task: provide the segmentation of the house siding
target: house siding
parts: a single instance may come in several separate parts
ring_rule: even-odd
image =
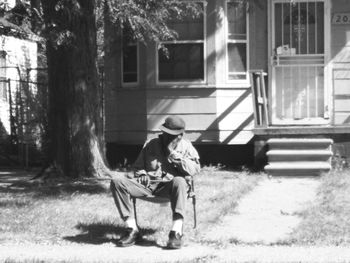
[[[331,23],[331,48],[333,89],[334,109],[334,125],[350,125],[350,51],[350,24],[339,25]],[[350,12],[350,2],[345,0],[332,0],[332,17],[336,13],[343,13]]]
[[[120,37],[116,34],[117,30],[110,27],[106,27],[106,32],[110,37],[109,30],[114,37],[113,45],[106,54],[105,66],[106,74],[106,141],[110,143],[129,144],[142,144],[144,140],[155,136],[159,131],[159,127],[166,117],[174,114],[182,116],[187,125],[186,129],[187,137],[196,144],[223,144],[232,145],[249,143],[253,137],[253,109],[251,93],[249,85],[238,85],[227,82],[226,62],[225,11],[226,1],[220,0],[216,1],[208,1],[206,8],[206,39],[205,44],[206,78],[204,83],[183,84],[179,83],[169,84],[157,83],[156,66],[157,68],[156,54],[157,50],[154,44],[139,45],[139,83],[130,87],[123,87],[121,83],[121,60]],[[252,2],[249,11],[249,33],[251,38],[249,46],[249,68],[267,70],[267,2],[262,0]]]

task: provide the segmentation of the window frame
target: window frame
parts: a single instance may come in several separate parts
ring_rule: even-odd
[[[206,1],[193,1],[203,5],[203,40],[179,40],[167,41],[163,41],[156,43],[155,48],[156,61],[155,65],[156,85],[177,85],[206,84],[207,82],[207,51],[206,47],[207,37],[207,20],[206,5],[207,5]],[[198,80],[178,81],[163,81],[159,80],[159,54],[160,46],[161,44],[165,45],[170,44],[203,44],[203,80]]]
[[[249,84],[249,71],[250,67],[249,44],[249,10],[249,2],[246,2],[246,38],[245,40],[239,39],[229,39],[229,33],[228,12],[228,4],[231,3],[236,2],[236,0],[226,0],[225,3],[225,35],[226,45],[225,49],[226,65],[226,83],[235,84]],[[229,70],[229,44],[242,44],[242,43],[246,45],[246,71],[244,72],[235,72],[230,73]],[[243,75],[243,73],[245,74],[245,79],[234,79],[232,80],[228,77],[231,75]]]
[[[136,75],[137,80],[133,82],[125,82],[124,79],[124,72],[125,74],[124,67],[124,45],[123,38],[122,36],[122,41],[121,46],[122,44],[121,57],[121,81],[122,87],[134,87],[139,85],[140,81],[140,45],[138,41],[131,43],[126,44],[129,46],[136,46],[137,56],[136,64],[137,63],[136,69],[137,67],[136,71],[137,77]]]

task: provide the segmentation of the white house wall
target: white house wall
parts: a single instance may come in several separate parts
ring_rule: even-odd
[[[10,84],[12,93],[14,94],[15,88],[19,83],[20,78],[23,80],[27,80],[27,69],[32,68],[37,68],[37,45],[35,42],[24,40],[9,36],[0,36],[0,51],[6,51],[6,78],[11,80]],[[0,119],[7,133],[10,133],[9,106],[9,102],[2,99],[0,99]],[[36,82],[36,75],[33,71],[29,76],[29,80]]]

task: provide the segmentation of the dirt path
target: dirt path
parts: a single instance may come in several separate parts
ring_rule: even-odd
[[[350,248],[338,247],[311,247],[275,246],[270,244],[285,239],[301,220],[296,214],[315,198],[316,189],[319,184],[317,178],[291,178],[281,177],[262,180],[258,186],[249,194],[243,198],[234,213],[222,218],[216,227],[204,234],[207,239],[215,241],[220,239],[229,244],[224,248],[218,248],[213,246],[188,243],[180,250],[165,250],[160,247],[152,246],[136,246],[125,248],[117,248],[113,243],[105,243],[101,245],[76,244],[68,245],[26,244],[13,245],[0,244],[0,262],[350,262]],[[18,176],[0,173],[0,184],[4,186],[25,178],[25,173],[18,173]],[[235,240],[242,242],[247,245],[234,245]],[[262,245],[256,246],[252,244],[257,242]]]

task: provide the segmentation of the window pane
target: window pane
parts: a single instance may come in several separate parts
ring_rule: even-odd
[[[169,28],[173,29],[174,30],[178,33],[178,37],[177,40],[202,40],[204,39],[203,14],[198,15],[200,16],[194,18],[191,16],[186,17],[180,20],[174,19],[170,22],[168,24]]]
[[[233,2],[228,2],[227,5],[227,9],[228,31],[228,38],[230,39],[241,40],[245,40],[246,38],[246,4],[240,1],[235,1]]]
[[[246,72],[247,70],[246,48],[246,43],[229,43],[228,46],[228,51],[229,69],[229,73],[238,72]]]
[[[137,61],[137,45],[130,45],[125,47],[124,46],[123,55],[123,82],[128,83],[133,82],[137,82],[137,66],[138,68]]]
[[[323,40],[324,34],[324,3],[320,2],[317,3],[317,16],[317,22],[316,20],[317,26],[317,37],[316,35],[317,41],[316,50],[317,54],[321,54],[324,53],[324,38]]]
[[[203,43],[196,43],[194,44],[169,44],[165,45],[169,53],[168,58],[161,49],[159,52],[159,81],[183,81],[204,80]]]
[[[282,5],[283,13],[279,12],[279,8],[276,3],[275,15],[280,17],[276,17],[276,33],[275,31],[276,46],[286,45],[290,48],[295,49],[295,54],[322,54],[324,51],[324,4],[321,2],[299,2],[294,4],[288,3]],[[283,42],[279,41],[279,34],[283,36]],[[282,33],[278,32],[281,27]]]

